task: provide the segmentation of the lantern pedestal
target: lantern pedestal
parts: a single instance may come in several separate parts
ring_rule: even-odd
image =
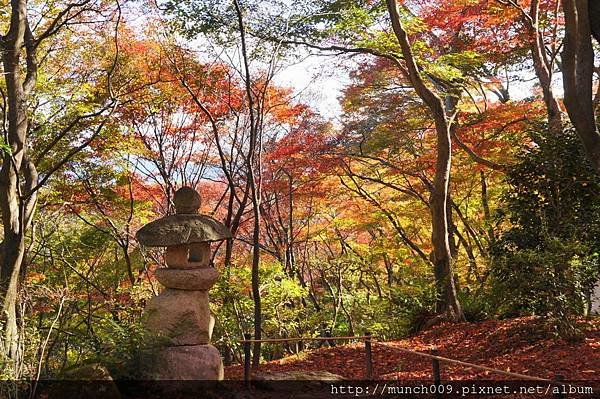
[[[153,354],[150,369],[150,373],[153,378],[159,380],[223,380],[224,376],[222,360],[219,351],[213,346],[208,344],[206,345],[178,346],[166,347]]]
[[[175,346],[205,345],[210,342],[214,320],[210,315],[207,291],[190,291],[167,288],[159,295],[151,299],[146,305],[144,321],[148,330],[156,334],[160,341],[166,345]]]
[[[152,377],[161,380],[223,380],[223,366],[219,351],[210,343],[215,321],[210,313],[208,289],[215,283],[218,277],[218,272],[212,268],[190,269],[167,269],[157,269],[156,277],[167,288],[147,303],[144,321],[148,330],[156,334],[158,341],[163,347],[154,354],[151,369]]]

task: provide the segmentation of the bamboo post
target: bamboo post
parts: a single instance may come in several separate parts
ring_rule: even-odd
[[[250,374],[251,358],[251,344],[250,340],[252,339],[252,335],[245,332],[244,337],[244,345],[243,343],[244,349],[244,381],[249,385],[251,378]]]
[[[366,367],[366,379],[368,380],[372,380],[373,378],[373,374],[372,351],[372,340],[371,333],[366,331],[365,335],[366,337],[364,341],[365,345]]]

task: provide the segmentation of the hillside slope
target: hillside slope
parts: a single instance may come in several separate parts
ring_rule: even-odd
[[[374,379],[408,380],[431,379],[431,360],[399,351],[394,348],[403,348],[426,352],[437,346],[440,356],[513,372],[544,378],[553,378],[558,372],[568,380],[600,381],[600,319],[585,322],[585,338],[577,342],[549,338],[540,320],[532,317],[498,321],[494,320],[477,323],[443,324],[406,339],[373,344]],[[334,373],[349,379],[361,379],[365,377],[364,346],[361,342],[348,345],[314,350],[262,364],[258,371],[280,372],[316,370]],[[442,380],[484,379],[506,379],[506,377],[484,371],[469,369],[459,365],[442,364]],[[243,379],[243,366],[228,366],[225,371],[226,379]]]

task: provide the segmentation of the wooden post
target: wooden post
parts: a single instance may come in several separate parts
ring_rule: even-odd
[[[327,341],[330,347],[335,347],[336,345],[336,344],[335,340],[332,339]],[[325,336],[328,337],[332,337],[331,329],[327,328],[325,332]]]
[[[440,363],[438,359],[432,358],[432,366],[433,382],[436,387],[436,392],[435,397],[437,398],[441,398],[441,394],[438,390],[441,384],[441,380]],[[439,354],[438,350],[439,349],[435,348],[430,352],[434,356],[438,356]]]
[[[244,337],[244,380],[249,385],[251,378],[250,374],[251,358],[251,344],[250,340],[252,339],[252,335],[245,332]]]
[[[438,359],[432,358],[432,366],[433,380],[435,385],[440,385],[441,383],[440,363]],[[430,353],[434,356],[438,356],[440,354],[439,353],[437,349],[433,349]]]
[[[558,391],[555,395],[555,398],[565,398],[565,395],[562,393],[563,385],[556,384],[558,385],[556,385],[559,389],[559,393]],[[564,381],[564,376],[561,374],[555,374],[555,376],[554,380],[558,382],[560,382]]]
[[[366,331],[365,336],[368,338],[365,338],[365,345],[366,367],[366,378],[367,380],[371,380],[373,379],[373,375],[372,352],[372,344],[371,333]]]

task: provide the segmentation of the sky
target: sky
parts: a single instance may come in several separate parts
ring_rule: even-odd
[[[294,88],[295,92],[300,93],[300,98],[317,108],[321,114],[327,118],[339,119],[342,112],[339,101],[342,91],[350,82],[347,71],[337,68],[333,65],[331,56],[310,55],[299,63],[285,68],[274,79],[276,84],[282,86],[290,86]]]

